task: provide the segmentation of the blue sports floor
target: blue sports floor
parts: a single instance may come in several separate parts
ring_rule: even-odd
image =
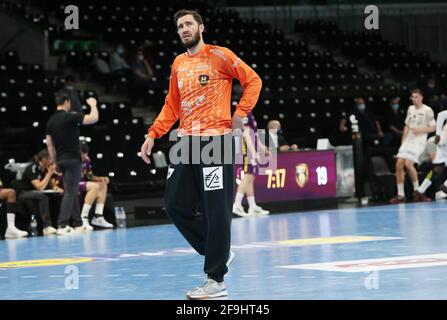
[[[236,258],[225,281],[231,299],[447,299],[447,202],[428,203],[282,214],[247,219],[237,218],[233,219],[232,244]],[[205,278],[202,272],[203,258],[191,250],[173,225],[164,225],[104,231],[60,237],[43,237],[0,241],[0,299],[184,299],[186,291],[200,284]]]

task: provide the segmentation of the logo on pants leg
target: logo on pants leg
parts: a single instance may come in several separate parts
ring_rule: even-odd
[[[210,191],[214,190],[223,189],[223,168],[222,166],[219,166],[215,167],[209,167],[203,168],[204,190],[206,191]]]

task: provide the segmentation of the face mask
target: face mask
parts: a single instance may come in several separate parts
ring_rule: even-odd
[[[366,105],[364,104],[359,104],[361,105],[357,105],[358,110],[361,112],[365,111],[366,107]]]
[[[116,51],[119,55],[122,55],[124,53],[124,49],[122,47],[118,47]]]
[[[392,107],[393,111],[397,112],[399,108],[399,104],[393,104]]]

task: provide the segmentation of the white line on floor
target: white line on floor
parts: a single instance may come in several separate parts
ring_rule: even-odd
[[[37,276],[21,276],[21,278],[37,278]]]
[[[132,277],[146,277],[149,275],[147,274],[136,274],[132,275]]]

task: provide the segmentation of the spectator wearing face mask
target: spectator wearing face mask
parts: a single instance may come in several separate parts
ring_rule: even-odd
[[[122,44],[118,44],[113,52],[110,57],[110,67],[112,72],[116,74],[119,73],[126,74],[130,67],[127,63],[125,59],[125,49],[123,45]]]
[[[296,151],[298,150],[298,146],[295,144],[290,145],[286,140],[283,135],[283,131],[282,131],[280,122],[277,120],[272,120],[268,123],[267,127],[270,138],[265,141],[266,145],[268,146],[269,150],[275,149],[276,148],[279,152]],[[275,133],[277,137],[277,139],[274,139],[274,138]],[[271,145],[275,143],[276,140],[277,145]]]
[[[435,80],[436,79],[429,78],[431,79],[428,79],[424,87],[423,86],[424,98],[425,102],[426,100],[427,105],[433,105],[435,101],[437,101],[440,93],[438,89],[439,89]]]
[[[133,80],[135,85],[150,89],[152,86],[152,78],[154,74],[153,70],[145,59],[142,51],[138,50],[132,65],[132,74]]]
[[[153,70],[149,64],[145,59],[142,50],[138,50],[135,55],[133,59],[131,67],[132,81],[132,98],[136,101],[142,98],[144,99],[147,98],[147,92],[154,89],[154,82],[152,78],[154,74]]]
[[[397,96],[396,98],[392,98],[389,102],[389,106],[385,112],[385,116],[383,120],[384,134],[384,142],[385,146],[395,147],[399,147],[402,138],[405,118],[405,113],[399,105],[400,100]]]

